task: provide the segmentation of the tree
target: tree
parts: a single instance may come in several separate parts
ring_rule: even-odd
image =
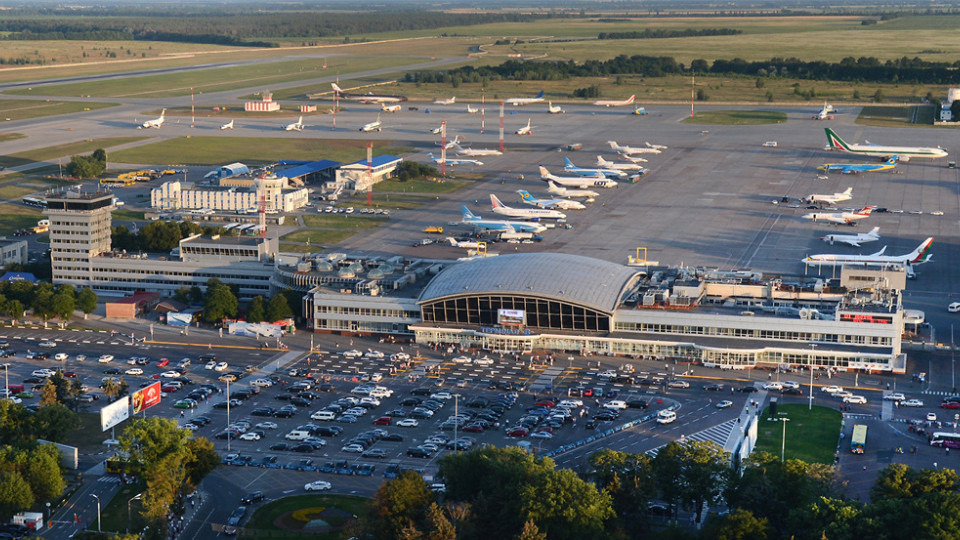
[[[397,538],[408,525],[418,523],[422,520],[424,512],[433,499],[432,495],[421,475],[413,471],[408,470],[403,472],[396,478],[382,484],[374,496],[371,506],[373,528],[379,538]]]
[[[257,323],[261,322],[266,318],[266,314],[264,304],[264,298],[260,295],[256,295],[250,302],[247,309],[247,314],[246,321],[252,323]]]
[[[79,416],[62,403],[55,402],[42,405],[38,411],[32,416],[33,431],[37,437],[56,442],[62,441],[67,433],[79,424]],[[46,384],[43,391],[46,392]]]
[[[515,540],[547,540],[547,534],[540,532],[535,523],[531,520],[527,520],[524,524],[519,534],[515,538]]]
[[[57,396],[56,387],[52,381],[48,377],[41,390],[39,404],[41,407],[48,405],[57,403]]]
[[[766,540],[771,537],[767,519],[755,517],[751,512],[741,509],[737,509],[724,516],[717,518],[712,518],[708,523],[704,531],[703,538],[717,540]]]
[[[187,470],[187,479],[192,486],[198,485],[203,478],[217,467],[220,462],[220,458],[214,449],[213,444],[210,440],[204,437],[192,437],[186,441],[186,448],[189,455]]]
[[[39,445],[31,449],[17,452],[15,459],[17,470],[30,487],[35,498],[40,501],[53,499],[61,494],[67,485],[63,477],[59,463],[60,457],[59,451],[53,445]]]
[[[118,380],[111,376],[103,383],[103,393],[109,400],[111,402],[115,401],[121,394],[122,390],[122,384],[120,380]]]
[[[30,486],[19,472],[15,471],[4,471],[0,473],[0,520],[7,521],[16,513],[29,508],[33,505],[35,499]]]
[[[274,322],[292,317],[293,313],[288,303],[286,297],[281,293],[279,293],[270,299],[266,311],[266,320],[269,322]]]
[[[5,314],[10,317],[13,323],[17,323],[23,316],[25,309],[20,300],[14,299],[7,302],[4,307]]]
[[[85,317],[96,310],[97,304],[97,294],[89,288],[81,288],[76,297],[77,304],[77,308],[81,310],[85,315]]]
[[[960,100],[956,100],[951,103],[950,108],[952,115],[952,119],[956,122],[960,121]]]
[[[53,315],[53,307],[52,302],[54,294],[51,290],[38,288],[38,290],[31,304],[34,315],[40,318],[46,327],[47,322]]]
[[[208,288],[202,315],[204,320],[209,323],[215,323],[220,321],[225,318],[231,318],[236,316],[239,305],[238,300],[229,287],[221,283]]]
[[[56,317],[60,319],[60,327],[65,326],[67,321],[72,317],[76,307],[76,300],[72,289],[55,292],[51,300],[51,311]]]
[[[605,523],[614,517],[610,495],[605,492],[599,492],[594,485],[581,479],[571,469],[557,469],[538,476],[535,480],[524,487],[522,494],[523,502],[521,507],[525,518],[539,524],[545,534],[552,539],[562,539],[599,538],[604,535]]]
[[[107,152],[103,149],[96,149],[91,155],[91,157],[101,163],[103,163],[106,167],[107,159]]]
[[[457,534],[456,529],[444,513],[443,509],[434,502],[430,504],[427,510],[426,521],[429,528],[426,534],[427,540],[456,540]]]
[[[102,175],[106,169],[106,164],[96,159],[92,156],[85,156],[77,155],[71,157],[71,160],[66,169],[69,175],[78,178],[96,178]]]
[[[675,509],[680,502],[683,490],[679,480],[682,468],[681,453],[682,449],[678,443],[672,441],[660,449],[653,461],[652,466],[655,482],[661,497],[670,507],[671,515],[675,514]]]

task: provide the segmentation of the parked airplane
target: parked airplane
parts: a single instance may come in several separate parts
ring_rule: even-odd
[[[621,170],[605,168],[584,168],[576,167],[569,158],[564,158],[565,165],[564,170],[582,176],[593,176],[599,173],[610,178],[615,178],[627,176],[625,172]]]
[[[302,114],[297,122],[285,125],[283,128],[286,131],[302,131],[305,127],[302,121]]]
[[[832,194],[833,195],[823,194],[818,194],[814,193],[802,198],[801,201],[805,203],[812,204],[823,203],[831,206],[841,202],[847,201],[852,199],[852,187],[848,187],[845,191]]]
[[[566,210],[577,210],[586,208],[581,202],[564,199],[540,199],[533,197],[530,193],[525,190],[518,190],[517,193],[519,193],[523,202],[535,206],[542,208]]]
[[[637,157],[635,156],[631,156],[627,154],[619,153],[619,157],[632,163],[645,163],[649,161],[645,158]]]
[[[471,107],[472,106],[468,104],[467,107],[467,113],[470,114],[474,114],[480,111],[479,110],[479,109]]]
[[[466,164],[481,166],[483,165],[483,162],[476,160],[468,159],[464,159],[446,158],[445,162],[448,165],[454,166],[461,165],[468,165]],[[439,157],[435,157],[432,153],[428,153],[429,158],[440,165],[443,160]]]
[[[372,93],[364,94],[350,94],[345,92],[335,83],[331,83],[332,88],[339,98],[352,101],[357,101],[361,103],[394,103],[407,101],[407,97],[398,95],[376,95]]]
[[[359,128],[359,131],[366,132],[376,131],[381,132],[382,130],[382,124],[379,113],[378,113],[376,121],[368,123]]]
[[[565,112],[558,104],[558,106],[554,106],[553,107],[552,102],[548,102],[548,112],[551,114],[561,114]]]
[[[832,245],[836,242],[848,244],[854,247],[859,247],[863,243],[872,242],[880,239],[879,227],[875,227],[870,231],[866,233],[859,233],[850,235],[844,234],[830,234],[820,238],[822,240]]]
[[[884,255],[886,247],[871,255],[820,254],[807,256],[800,261],[809,266],[832,266],[848,264],[865,265],[904,264],[907,268],[909,273],[910,266],[928,262],[932,260],[929,250],[934,238],[930,236],[920,244],[916,249],[904,255],[894,256],[888,256]]]
[[[824,106],[815,116],[811,117],[816,120],[833,120],[834,118],[830,113],[834,112],[834,108],[825,101],[824,102]]]
[[[807,214],[801,218],[814,221],[826,221],[841,224],[854,225],[858,220],[867,218],[877,206],[867,206],[856,212],[837,212],[833,213],[815,212]]]
[[[537,103],[542,103],[544,100],[544,92],[541,90],[535,97],[531,98],[509,98],[503,103],[515,106],[519,106],[532,104]]]
[[[622,146],[617,144],[616,141],[608,141],[608,143],[612,149],[620,153],[629,155],[632,154],[653,153],[658,154],[662,152],[659,149],[646,147],[638,147]]]
[[[486,156],[500,155],[503,153],[501,151],[493,149],[483,149],[463,148],[457,143],[455,138],[453,147],[458,154],[469,156]]]
[[[440,98],[435,99],[434,104],[443,105],[451,105],[455,103],[456,99],[456,97],[455,96],[448,99],[438,99]]]
[[[506,232],[522,232],[537,233],[545,231],[546,227],[538,223],[532,222],[523,222],[500,220],[493,220],[485,219],[472,213],[465,205],[462,205],[462,223],[470,225],[484,230]]]
[[[654,144],[648,143],[650,142],[645,142],[645,145],[649,148],[655,149],[658,150],[663,150],[668,149],[668,146],[664,145]]]
[[[593,198],[599,196],[598,192],[592,190],[567,188],[557,184],[555,181],[547,179],[549,193],[563,197],[586,197],[588,202],[592,202]]]
[[[452,237],[447,237],[446,239],[451,246],[460,248],[471,249],[479,249],[482,242],[476,241],[459,241]]]
[[[633,103],[635,99],[635,95],[631,95],[628,99],[624,100],[599,100],[592,103],[596,106],[610,107],[623,106],[629,105]]]
[[[594,176],[573,176],[571,177],[551,175],[545,167],[540,166],[539,169],[541,177],[544,181],[552,181],[558,185],[567,188],[576,188],[585,189],[589,187],[596,187],[611,188],[616,186],[618,183],[610,179],[599,173]]]
[[[818,167],[818,170],[828,172],[839,172],[843,174],[857,174],[861,172],[876,172],[895,169],[898,156],[893,154],[887,161],[880,163],[844,164],[826,164]]]
[[[545,219],[565,219],[566,215],[560,211],[537,208],[538,209],[515,208],[504,205],[493,193],[490,197],[493,211],[498,214],[513,218],[536,220]]]
[[[391,113],[399,112],[402,110],[402,106],[398,104],[390,105],[386,105],[385,103],[381,103],[381,111]]]
[[[230,122],[221,126],[220,129],[221,130],[233,129],[234,127],[234,120],[231,120]]]
[[[831,128],[825,128],[829,146],[847,153],[869,156],[887,158],[896,155],[900,161],[907,161],[911,158],[940,158],[949,155],[943,148],[892,146],[885,146],[872,144],[868,141],[864,144],[850,144],[843,141]]]
[[[443,129],[443,126],[439,126],[439,127],[430,130],[431,135],[432,134],[440,134]]]
[[[161,127],[165,120],[165,109],[162,110],[160,117],[153,120],[149,120],[144,122],[141,126],[143,128],[161,128]]]
[[[531,119],[528,118],[528,122],[526,126],[522,127],[515,131],[515,134],[520,136],[529,135],[533,134],[532,130],[533,128],[531,125]]]
[[[617,163],[606,160],[598,154],[597,159],[597,166],[609,169],[628,171],[635,170],[643,170],[645,168],[635,163]]]

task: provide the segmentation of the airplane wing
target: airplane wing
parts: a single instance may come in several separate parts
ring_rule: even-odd
[[[850,240],[843,241],[853,247],[861,247],[860,243],[858,241]]]

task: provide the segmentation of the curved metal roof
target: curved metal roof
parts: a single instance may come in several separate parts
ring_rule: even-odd
[[[627,266],[582,256],[556,253],[530,253],[481,258],[456,264],[444,269],[428,283],[419,296],[418,303],[424,303],[447,297],[477,294],[514,294],[543,297],[576,304],[611,314],[619,304],[625,290],[638,271]]]

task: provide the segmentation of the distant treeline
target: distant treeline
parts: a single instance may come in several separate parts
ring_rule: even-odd
[[[741,59],[708,61],[700,59],[692,61],[690,67],[697,73],[767,77],[786,77],[802,79],[884,83],[926,84],[960,84],[960,61],[949,63],[924,61],[917,57],[883,61],[872,57],[848,57],[836,63],[821,61],[804,61],[794,58],[773,58],[767,61],[749,62]],[[510,60],[499,65],[478,67],[466,66],[452,70],[411,72],[405,75],[404,82],[463,84],[496,80],[560,80],[578,77],[596,77],[618,75],[639,75],[647,77],[656,77],[689,72],[688,68],[671,57],[629,56],[621,55],[608,61],[564,62]]]
[[[264,47],[275,46],[270,39],[310,38],[357,35],[493,23],[532,21],[536,16],[512,14],[462,14],[431,12],[371,12],[359,16],[354,13],[260,13],[229,13],[218,15],[110,17],[57,17],[40,18],[7,14],[0,21],[1,40],[148,40],[205,43]]]
[[[681,29],[651,29],[650,28],[640,31],[618,32],[602,32],[598,34],[598,39],[602,40],[613,39],[647,39],[668,38],[736,35],[743,34],[742,30],[727,28],[713,28],[697,29],[693,28]]]

